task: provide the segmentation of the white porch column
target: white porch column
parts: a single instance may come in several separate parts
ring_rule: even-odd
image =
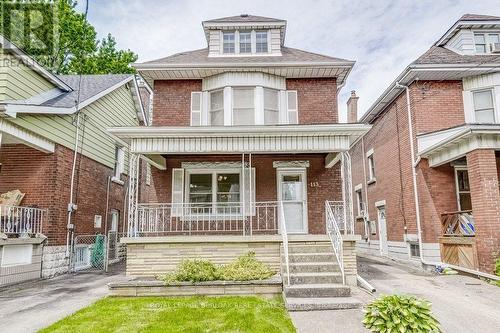
[[[129,157],[129,177],[128,200],[128,224],[127,237],[133,237],[137,236],[138,230],[138,214],[137,210],[138,198],[139,176],[139,155],[130,152]]]
[[[343,198],[344,210],[344,234],[354,234],[354,226],[353,209],[352,188],[351,165],[351,158],[349,153],[346,151],[341,153],[341,164],[342,194]]]

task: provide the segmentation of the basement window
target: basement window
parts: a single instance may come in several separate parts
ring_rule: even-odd
[[[409,244],[410,248],[410,255],[412,258],[416,258],[420,257],[420,248],[418,243],[411,243]]]

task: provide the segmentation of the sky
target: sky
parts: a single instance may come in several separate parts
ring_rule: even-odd
[[[206,41],[201,24],[204,20],[237,15],[244,13],[287,20],[286,46],[327,55],[357,61],[339,95],[340,120],[345,119],[346,103],[352,89],[359,95],[358,116],[362,115],[405,67],[423,53],[451,27],[461,15],[468,13],[500,16],[499,0],[417,0],[404,0],[394,1],[380,0],[364,1],[344,0],[199,0],[90,0],[88,18],[101,38],[110,32],[116,39],[119,48],[130,49],[139,55],[139,62],[151,60],[177,53],[206,47]],[[79,9],[83,7],[85,0],[80,0]]]

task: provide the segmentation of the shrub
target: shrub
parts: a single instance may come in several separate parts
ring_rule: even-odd
[[[219,279],[220,273],[220,268],[218,267],[208,260],[196,259],[191,260],[183,260],[174,273],[167,274],[161,278],[167,283],[179,281],[187,281],[194,282],[211,281]]]
[[[373,332],[404,332],[409,333],[432,332],[441,332],[440,325],[431,312],[431,304],[427,301],[411,296],[401,295],[390,295],[388,296],[382,296],[366,306],[364,318],[363,322],[364,326]]]
[[[500,259],[496,259],[495,270],[495,274],[498,276],[500,276]]]
[[[259,280],[266,279],[274,275],[274,272],[265,264],[255,258],[255,252],[249,252],[241,256],[231,263],[221,268],[221,276],[222,280],[231,281],[240,281]]]

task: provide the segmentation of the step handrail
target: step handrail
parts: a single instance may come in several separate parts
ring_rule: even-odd
[[[284,212],[283,203],[282,201],[279,201],[280,219],[281,232],[282,238],[283,248],[285,260],[285,265],[287,280],[287,286],[290,286],[290,278],[289,263],[288,242],[288,238],[285,220],[285,216]]]
[[[342,235],[339,228],[338,224],[329,202],[325,200],[325,214],[326,230],[331,242],[341,273],[342,277],[343,284],[345,285],[345,279],[343,257],[343,242]]]

